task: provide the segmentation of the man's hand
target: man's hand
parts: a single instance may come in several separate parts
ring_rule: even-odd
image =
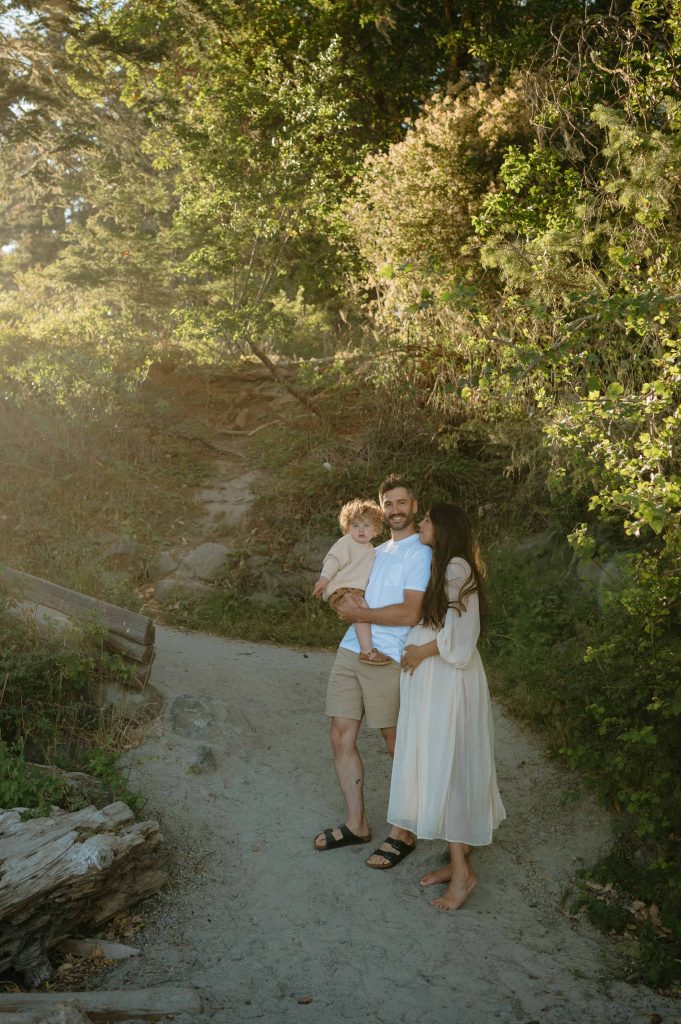
[[[354,623],[367,620],[362,618],[362,610],[368,607],[365,600],[358,595],[348,593],[344,595],[340,601],[335,605],[334,609],[341,620]]]

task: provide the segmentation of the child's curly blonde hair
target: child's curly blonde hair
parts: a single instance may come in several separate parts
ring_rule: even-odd
[[[379,505],[372,500],[358,498],[346,503],[341,509],[339,515],[339,523],[343,533],[347,533],[351,524],[360,519],[365,518],[369,520],[375,528],[377,532],[381,532],[384,524],[384,520],[382,511]]]

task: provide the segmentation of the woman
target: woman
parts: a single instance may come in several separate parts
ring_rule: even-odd
[[[485,673],[476,645],[480,631],[480,613],[485,611],[483,584],[484,571],[468,518],[459,506],[438,502],[419,524],[419,540],[433,549],[430,579],[424,596],[422,621],[410,631],[402,658],[401,699],[388,816],[389,823],[425,839],[444,838],[449,844],[450,864],[421,878],[422,886],[448,882],[446,893],[430,902],[439,909],[456,910],[463,904],[478,880],[470,865],[471,847],[490,844],[493,830],[506,816],[498,791],[494,761],[491,706]]]

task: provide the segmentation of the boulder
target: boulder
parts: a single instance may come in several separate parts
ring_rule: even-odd
[[[550,550],[553,544],[553,538],[551,533],[547,531],[542,531],[524,537],[518,540],[517,545],[518,550],[524,553],[530,553],[540,555]]]
[[[593,586],[597,592],[599,600],[605,597],[605,595],[616,591],[622,587],[625,577],[624,569],[628,556],[627,552],[616,552],[606,560],[592,559],[582,559],[577,562],[576,569],[578,577],[583,583]]]
[[[178,561],[168,551],[161,551],[154,556],[149,563],[148,568],[148,576],[150,580],[155,581],[168,576],[174,572],[178,565]]]
[[[167,601],[175,599],[179,597],[194,596],[198,596],[210,592],[211,588],[206,584],[198,580],[190,578],[179,578],[175,576],[170,576],[158,581],[155,585],[155,592],[156,596],[159,601]]]
[[[318,532],[303,537],[296,542],[292,549],[292,554],[295,560],[306,568],[317,573],[317,579],[321,569],[322,563],[330,547],[339,539],[338,535]]]
[[[143,549],[141,544],[132,538],[124,537],[108,546],[102,554],[102,561],[110,568],[116,570],[128,570],[137,571],[140,567],[143,555]]]
[[[224,569],[231,549],[223,544],[212,542],[206,542],[187,554],[181,561],[177,569],[178,575],[214,582]]]
[[[302,570],[296,573],[282,573],[274,583],[273,590],[274,596],[290,600],[299,601],[303,600],[311,594],[314,584],[319,577],[319,573]]]
[[[288,600],[269,591],[261,590],[248,595],[248,601],[252,604],[266,611],[269,610],[278,611],[283,609],[289,604]]]

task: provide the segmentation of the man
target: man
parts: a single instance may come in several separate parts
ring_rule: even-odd
[[[383,481],[379,489],[379,500],[385,520],[391,530],[391,540],[378,547],[365,594],[367,608],[361,607],[349,597],[344,598],[335,609],[346,622],[371,622],[373,644],[392,659],[388,665],[377,665],[359,660],[360,649],[354,626],[350,627],[341,642],[328,683],[326,713],[331,719],[330,735],[337,777],[347,808],[347,818],[343,825],[321,832],[314,840],[315,849],[321,852],[371,841],[371,834],[365,815],[363,792],[364,776],[363,765],[357,746],[357,738],[362,718],[366,714],[368,727],[380,729],[390,755],[394,752],[397,718],[399,707],[400,661],[409,628],[420,620],[422,602],[430,571],[431,548],[420,544],[415,524],[417,506],[412,485],[395,474]],[[404,830],[393,828],[385,842],[367,862],[371,867],[390,868],[406,857],[414,847],[414,837]]]

